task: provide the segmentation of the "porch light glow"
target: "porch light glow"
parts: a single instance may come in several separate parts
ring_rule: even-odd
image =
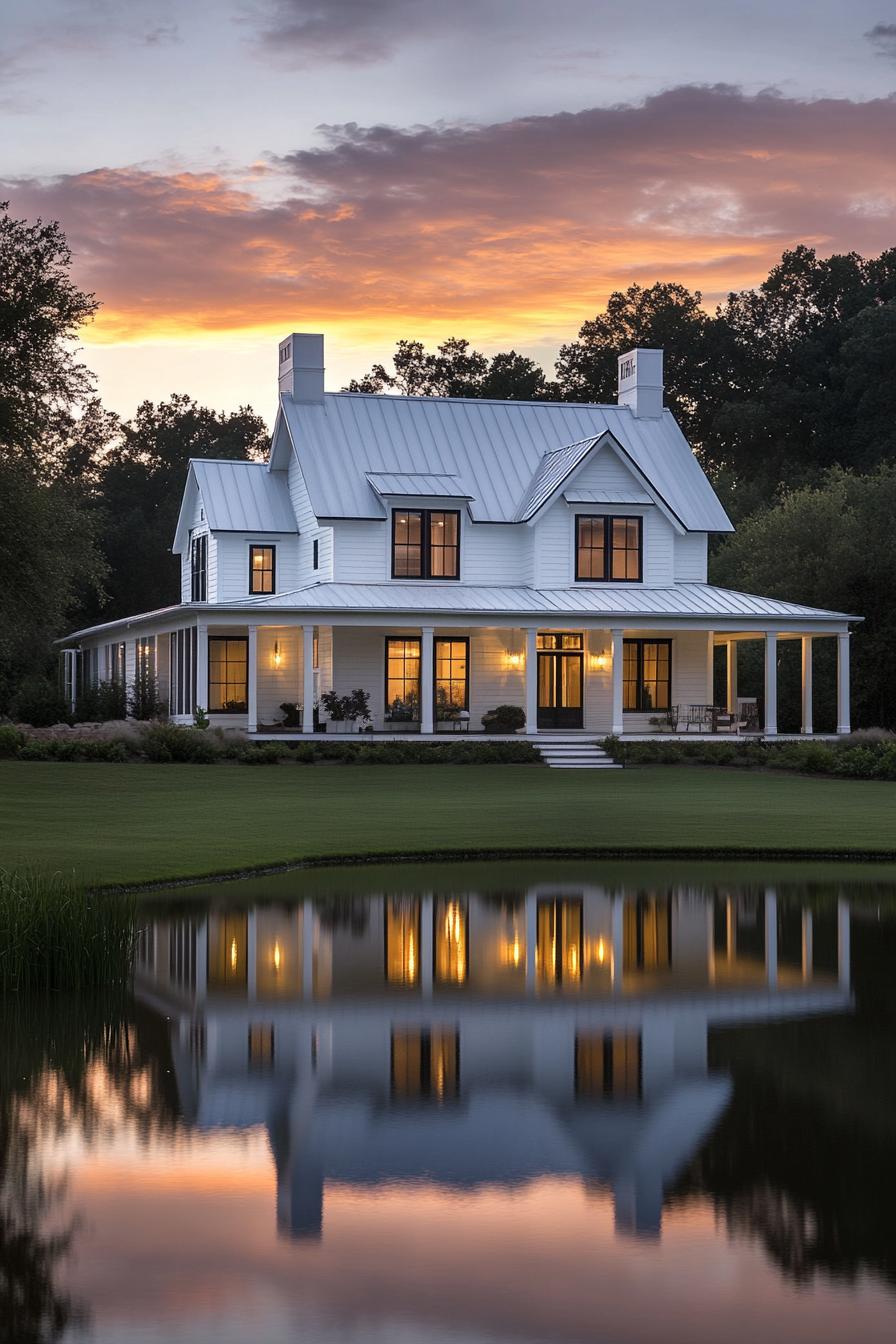
[[[597,946],[597,960],[599,964],[604,965],[606,958],[606,946],[605,941],[602,936],[598,941]]]
[[[278,669],[281,667],[282,659],[282,653],[279,641],[275,641],[273,651],[273,666]]]
[[[282,957],[281,948],[279,941],[275,941],[273,949],[273,967],[275,973],[279,973],[281,968],[281,961]]]
[[[230,963],[232,972],[236,971],[238,959],[238,948],[236,938],[234,937],[231,944],[230,955]]]
[[[516,670],[522,666],[523,659],[521,654],[517,652],[511,652],[506,655],[506,664],[509,669]]]
[[[598,671],[606,671],[610,667],[611,661],[610,655],[606,653],[601,653],[591,656],[590,661],[591,669]]]

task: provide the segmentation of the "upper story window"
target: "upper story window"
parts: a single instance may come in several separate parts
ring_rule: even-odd
[[[208,535],[202,534],[191,539],[191,601],[198,602],[207,602],[207,574]]]
[[[312,543],[312,568],[317,571],[319,567],[319,541],[316,537]]]
[[[392,551],[392,577],[412,579],[460,579],[460,515],[458,511],[431,510],[394,510],[393,514]]]
[[[260,546],[254,545],[249,547],[249,594],[271,594],[275,592],[275,558],[276,548],[272,546]]]
[[[579,515],[576,520],[576,562],[575,577],[577,581],[608,582],[640,582],[642,578],[642,519],[638,517],[601,515],[597,516]]]

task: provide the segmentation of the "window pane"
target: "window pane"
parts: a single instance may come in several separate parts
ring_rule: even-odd
[[[248,700],[248,651],[247,640],[212,636],[209,640],[209,709],[213,712],[246,712]]]
[[[435,690],[436,712],[438,717],[450,716],[451,712],[468,709],[467,696],[467,668],[468,648],[466,640],[436,639],[435,644],[435,673],[436,679]]]
[[[612,523],[612,578],[616,580],[641,581],[641,518],[613,518]]]
[[[581,515],[577,520],[577,539],[576,578],[582,580],[604,580],[606,576],[605,533],[605,518],[601,516],[590,517]]]
[[[390,638],[386,639],[386,710],[408,712],[408,718],[416,718],[419,710],[420,682],[420,639]]]
[[[430,575],[435,578],[456,578],[459,572],[458,567],[459,552],[458,547],[459,515],[452,512],[434,511],[428,515],[429,521],[429,531]]]
[[[393,555],[393,572],[396,577],[422,577],[422,511],[401,511],[394,514]]]

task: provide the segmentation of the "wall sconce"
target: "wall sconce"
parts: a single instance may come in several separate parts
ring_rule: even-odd
[[[608,670],[611,664],[611,659],[609,654],[605,653],[595,654],[591,654],[590,661],[591,670],[604,672]]]
[[[282,658],[282,654],[279,641],[275,641],[273,651],[273,664],[276,669],[281,668]]]
[[[517,670],[522,667],[523,661],[522,654],[515,652],[511,652],[506,655],[506,664],[509,669],[513,670]]]

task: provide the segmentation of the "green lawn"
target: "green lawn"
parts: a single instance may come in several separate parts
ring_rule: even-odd
[[[553,771],[512,766],[278,767],[127,765],[0,762],[0,867],[29,863],[72,871],[84,879],[112,884],[208,874],[322,856],[528,849],[686,850],[861,854],[896,854],[896,784],[684,767],[660,767],[613,772]]]

